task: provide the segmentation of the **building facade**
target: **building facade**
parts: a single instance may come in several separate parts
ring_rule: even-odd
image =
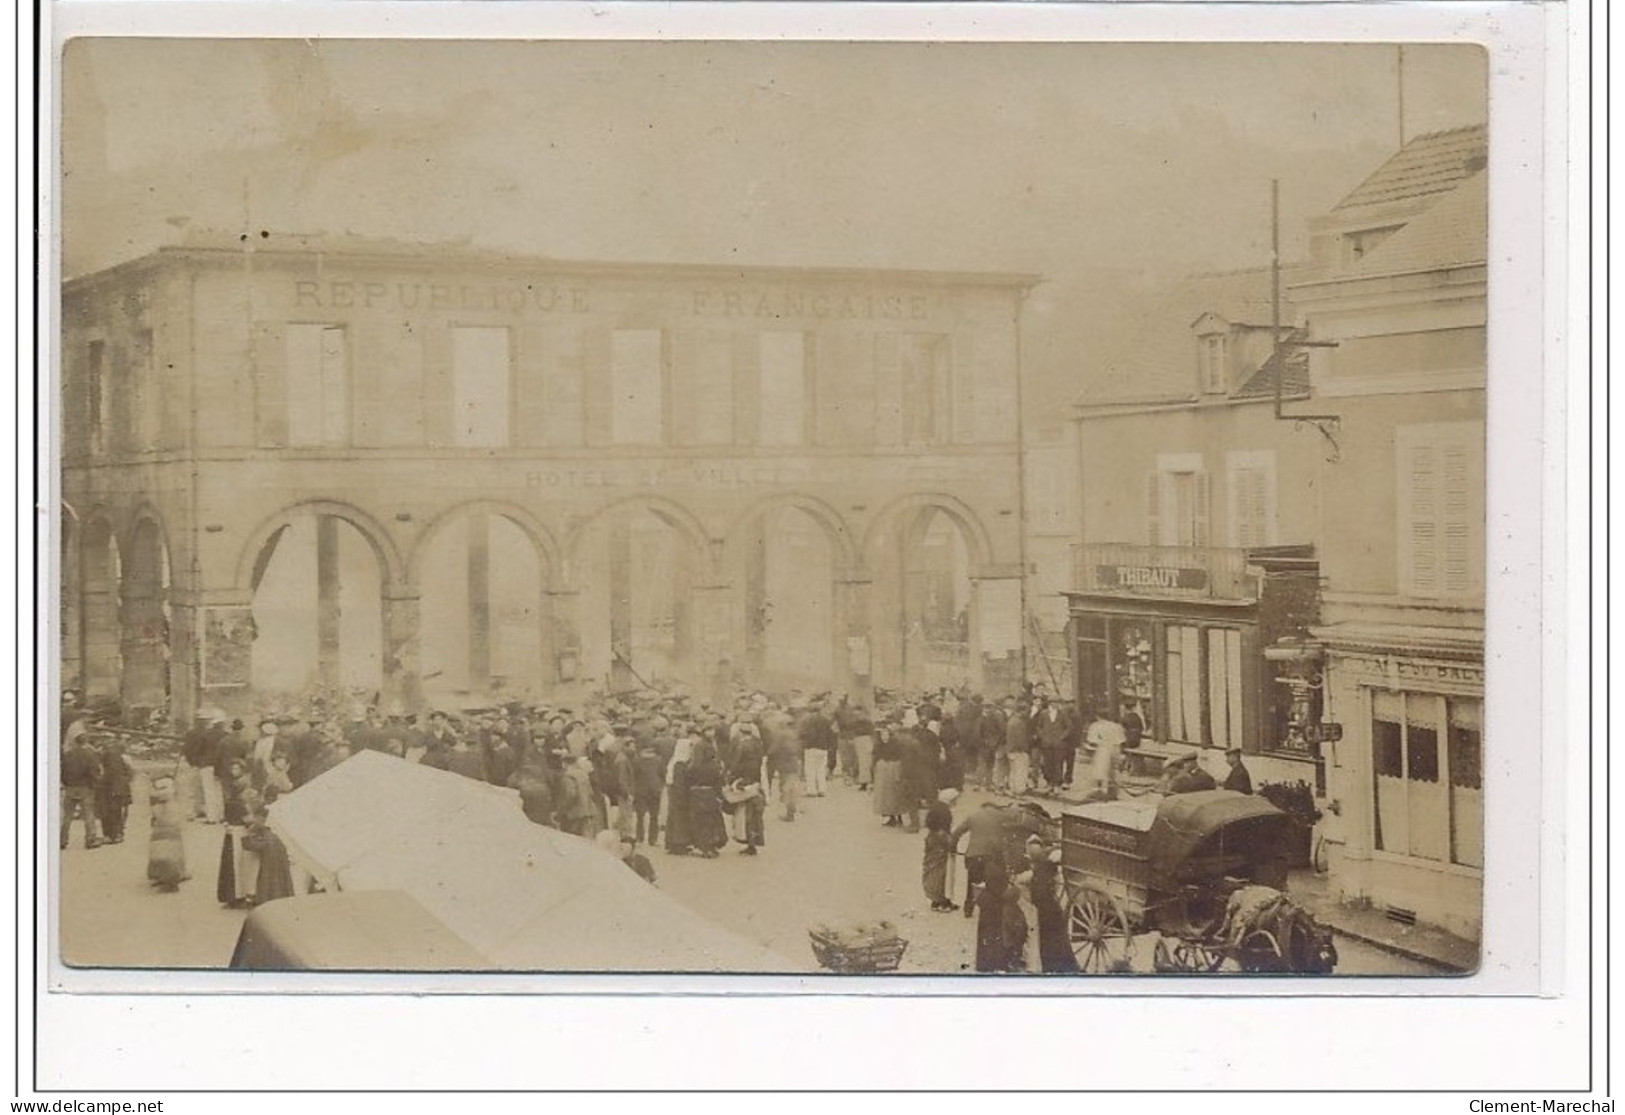
[[[63,681],[182,717],[203,702],[228,705],[319,685],[374,692],[407,708],[441,695],[543,692],[573,686],[784,684],[815,689],[968,683],[998,691],[1021,680],[1023,593],[1018,337],[1025,276],[572,264],[447,249],[270,238],[178,246],[65,284],[62,293]]]
[[[1338,804],[1340,839],[1331,845],[1331,878],[1343,898],[1373,905],[1401,921],[1420,920],[1477,941],[1482,926],[1485,624],[1487,182],[1484,131],[1477,127],[1416,138],[1313,229],[1315,254],[1327,264],[1321,275],[1291,290],[1319,347],[1310,351],[1311,376],[1317,404],[1340,414],[1342,461],[1322,470],[1330,501],[1318,535],[1326,584],[1316,639],[1325,646],[1325,715],[1345,726],[1343,739],[1331,748],[1331,795]]]
[[[1078,699],[1116,710],[1130,708],[1144,720],[1149,737],[1160,743],[1211,749],[1210,769],[1224,773],[1217,753],[1240,746],[1256,781],[1300,781],[1324,788],[1324,766],[1306,728],[1317,712],[1277,679],[1284,673],[1265,654],[1270,648],[1304,638],[1318,617],[1319,573],[1315,540],[1320,508],[1318,462],[1327,447],[1316,431],[1277,416],[1271,318],[1279,311],[1286,336],[1302,338],[1291,303],[1274,306],[1271,272],[1261,269],[1190,277],[1169,292],[1128,347],[1097,375],[1099,386],[1078,400],[1083,526],[1068,594]],[[1301,412],[1307,393],[1307,365],[1298,350],[1283,350],[1282,413]]]
[[[1071,595],[1079,694],[1103,694],[1138,707],[1157,741],[1248,750],[1255,779],[1311,781],[1327,815],[1322,824],[1330,877],[1339,897],[1478,940],[1482,923],[1483,867],[1486,300],[1486,139],[1480,126],[1413,139],[1311,228],[1310,259],[1273,280],[1269,270],[1194,277],[1176,291],[1136,344],[1097,376],[1097,388],[1079,401],[1084,531]]]

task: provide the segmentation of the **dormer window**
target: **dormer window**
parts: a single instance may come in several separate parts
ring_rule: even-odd
[[[1230,347],[1231,323],[1216,313],[1207,312],[1192,323],[1191,329],[1196,338],[1198,379],[1199,389],[1202,394],[1226,394],[1230,388],[1229,366],[1231,357]]]
[[[1209,394],[1223,394],[1227,389],[1227,373],[1228,339],[1225,333],[1212,333],[1199,338],[1199,362],[1201,390]]]

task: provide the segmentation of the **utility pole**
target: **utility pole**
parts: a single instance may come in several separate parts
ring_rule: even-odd
[[[1402,44],[1397,47],[1397,86],[1398,92],[1397,105],[1398,117],[1397,122],[1399,147],[1403,148],[1406,141],[1405,116],[1405,48]]]

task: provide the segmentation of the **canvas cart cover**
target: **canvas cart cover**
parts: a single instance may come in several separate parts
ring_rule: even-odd
[[[512,971],[588,971],[785,972],[806,968],[712,923],[640,878],[623,863],[591,842],[528,821],[522,813],[516,792],[372,751],[362,751],[271,806],[269,822],[288,847],[291,858],[333,891],[399,890],[408,894],[493,966]]]
[[[1172,874],[1215,834],[1229,846],[1274,847],[1282,840],[1290,818],[1263,798],[1226,790],[1210,790],[1164,797],[1144,838],[1143,851],[1157,873]]]
[[[466,971],[490,969],[493,965],[403,891],[368,891],[310,895],[276,900],[254,909],[245,921],[229,966],[235,969],[264,970],[387,971]]]

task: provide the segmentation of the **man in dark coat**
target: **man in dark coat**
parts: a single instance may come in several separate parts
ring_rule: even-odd
[[[102,774],[101,759],[87,741],[82,723],[70,726],[67,743],[62,753],[60,772],[61,798],[60,848],[67,850],[72,822],[76,813],[83,821],[86,849],[94,849],[102,845],[96,798],[96,790]]]
[[[1198,792],[1217,788],[1217,782],[1200,766],[1196,753],[1188,753],[1183,756],[1170,762],[1164,773],[1160,784],[1163,794],[1170,795]]]
[[[744,811],[744,834],[742,854],[754,856],[765,841],[765,803],[764,760],[768,758],[758,731],[739,732],[732,763],[727,769],[725,778],[730,785],[744,787],[754,784],[761,788],[756,796],[735,807]],[[800,764],[799,748],[792,748],[780,754],[778,762]],[[788,820],[794,820],[794,801],[787,799]]]
[[[1253,793],[1253,784],[1249,773],[1243,763],[1243,754],[1240,748],[1232,748],[1227,751],[1226,757],[1229,764],[1229,772],[1222,786],[1223,789],[1249,794]]]

